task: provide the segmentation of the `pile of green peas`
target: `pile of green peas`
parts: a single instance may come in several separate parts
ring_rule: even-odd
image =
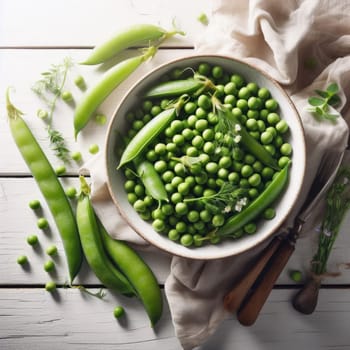
[[[176,118],[170,122],[142,152],[141,156],[152,164],[162,181],[168,197],[168,201],[157,201],[150,195],[132,163],[123,166],[125,178],[124,186],[129,202],[144,220],[151,222],[154,230],[185,246],[200,246],[206,242],[217,244],[224,238],[214,234],[229,218],[243,210],[269,185],[277,172],[290,162],[292,151],[291,144],[287,142],[289,127],[286,121],[279,115],[279,105],[267,88],[258,86],[255,82],[246,81],[240,74],[227,72],[222,66],[202,63],[193,68],[197,73],[210,79],[215,86],[215,96],[233,115],[255,140],[270,153],[276,162],[278,169],[266,165],[252,152],[248,151],[240,141],[240,137],[234,137],[220,128],[220,121],[211,97],[214,93],[205,91],[192,93]],[[156,99],[145,98],[138,107],[128,113],[126,117],[129,127],[126,138],[126,144],[157,115],[169,107],[170,98],[161,97]],[[218,208],[209,207],[206,199],[215,197],[225,183],[231,183],[234,187],[242,189],[245,195],[234,205]],[[231,238],[237,239],[245,235],[254,234],[257,229],[257,223],[261,218],[272,219],[275,215],[275,210],[270,206],[257,218],[232,234]],[[171,72],[164,80],[175,81],[181,78],[184,71],[178,69]]]

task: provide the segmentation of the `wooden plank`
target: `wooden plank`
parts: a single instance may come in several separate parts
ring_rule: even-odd
[[[2,349],[10,350],[53,349],[85,349],[152,350],[158,348],[173,350],[182,349],[175,335],[168,308],[166,304],[163,316],[155,330],[150,329],[148,319],[141,304],[137,300],[114,295],[107,293],[106,298],[102,301],[73,289],[59,289],[56,295],[51,295],[42,289],[14,289],[0,289],[0,344]],[[251,350],[267,349],[271,350],[316,349],[348,349],[350,345],[348,326],[350,319],[350,294],[343,290],[322,290],[316,311],[310,316],[301,315],[292,308],[290,302],[293,292],[289,290],[274,290],[255,325],[249,328],[242,327],[233,316],[224,321],[216,332],[200,349],[205,350],[213,349],[218,347],[222,350],[245,348]],[[123,305],[126,311],[126,317],[118,322],[113,317],[113,308],[118,305]]]
[[[11,98],[14,104],[25,113],[25,117],[34,134],[47,153],[54,167],[60,163],[49,149],[49,143],[43,121],[36,117],[37,110],[41,108],[48,109],[31,90],[34,83],[40,79],[40,74],[54,64],[60,64],[65,57],[71,57],[76,63],[86,57],[87,50],[70,50],[0,50],[0,91],[5,92],[7,87],[13,87],[15,91],[11,91]],[[88,151],[90,145],[95,142],[103,149],[108,123],[103,126],[91,121],[79,136],[77,142],[73,138],[73,124],[74,106],[68,105],[59,99],[54,116],[54,127],[63,134],[71,151],[81,150],[85,162],[91,157]],[[106,115],[109,120],[122,97],[135,82],[152,69],[170,60],[192,53],[194,50],[160,50],[154,58],[136,71],[111,94],[97,111]],[[29,175],[28,171],[12,139],[6,118],[6,107],[4,99],[0,99],[0,150],[0,175]],[[75,75],[82,74],[89,87],[93,85],[110,65],[103,66],[98,68],[89,66],[76,65],[68,76],[66,89],[72,92],[76,102],[80,100],[83,94],[74,84]],[[68,174],[76,174],[79,167],[73,162],[68,168]],[[31,68],[23,74],[23,62],[31,62]],[[134,55],[136,51],[129,51],[126,56]]]
[[[0,250],[0,285],[19,284],[45,283],[49,277],[42,267],[47,258],[44,252],[46,247],[50,244],[56,244],[59,249],[59,258],[57,262],[57,270],[54,276],[56,281],[63,283],[67,281],[66,266],[60,238],[47,207],[36,184],[32,178],[0,178],[0,235],[1,239]],[[348,267],[350,252],[350,237],[347,229],[350,225],[350,215],[347,215],[340,232],[330,259],[329,267],[331,272],[341,272],[338,277],[329,277],[325,280],[325,284],[349,284],[350,278],[350,271]],[[290,270],[295,269],[306,272],[309,266],[309,261],[316,248],[316,232],[307,239],[302,239],[298,242],[296,251],[277,283],[282,284],[293,284],[288,275]],[[166,256],[144,252],[143,255],[157,276],[160,283],[164,282],[169,273],[170,258]],[[76,283],[93,284],[99,283],[86,266],[77,278]],[[36,219],[41,215],[47,217],[50,223],[51,231],[45,233],[36,228]],[[27,254],[31,263],[31,269],[25,272],[16,262],[16,257],[22,253]],[[43,204],[42,213],[35,214],[27,205],[30,200],[38,198]],[[36,233],[40,241],[40,247],[34,249],[26,243],[25,239],[29,233]],[[64,187],[73,186],[78,187],[78,178],[62,178]]]
[[[21,284],[25,285],[45,283],[52,277],[58,284],[63,284],[68,281],[66,262],[60,237],[48,208],[33,178],[0,178],[0,235],[1,239],[0,250],[0,285]],[[169,273],[170,257],[164,254],[155,254],[151,251],[145,251],[140,252],[156,275],[160,283],[164,282]],[[53,243],[58,247],[58,256],[53,259],[56,266],[55,271],[49,275],[43,269],[43,265],[49,258],[45,252],[46,248]],[[74,282],[78,284],[99,284],[98,280],[85,264]],[[36,223],[38,217],[46,217],[50,224],[49,230],[43,231],[37,228]],[[30,199],[39,199],[42,204],[42,210],[34,213],[28,206]],[[72,186],[78,188],[78,178],[63,178],[62,183],[65,188]],[[29,260],[29,264],[25,269],[16,263],[17,256],[25,254]],[[33,248],[26,241],[26,237],[30,234],[36,234],[39,239],[39,244]],[[73,200],[72,205],[76,205]]]
[[[103,41],[128,26],[140,23],[150,23],[159,25],[168,30],[172,28],[172,22],[175,21],[177,27],[186,32],[187,36],[170,40],[166,45],[177,46],[193,46],[193,35],[203,30],[203,25],[196,19],[202,12],[210,13],[211,4],[210,0],[192,1],[149,0],[145,2],[141,0],[105,0],[101,2],[78,0],[69,1],[65,0],[53,4],[44,0],[34,0],[30,2],[18,0],[2,0],[0,6],[0,47],[56,47],[60,46],[67,47],[91,47]]]

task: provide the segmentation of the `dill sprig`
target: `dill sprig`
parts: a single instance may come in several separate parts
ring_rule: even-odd
[[[66,163],[70,162],[68,146],[66,146],[66,142],[62,134],[57,130],[53,129],[52,124],[53,114],[56,107],[57,100],[60,96],[65,85],[67,76],[69,70],[73,65],[72,58],[66,57],[61,64],[52,64],[48,70],[41,73],[41,77],[32,87],[32,91],[48,106],[49,110],[47,119],[47,130],[51,146],[56,156],[61,160]]]
[[[314,274],[319,275],[326,273],[327,269],[327,262],[331,252],[334,243],[336,239],[345,214],[350,207],[350,167],[342,167],[339,171],[335,180],[327,194],[326,201],[326,211],[321,226],[321,230],[319,240],[318,249],[311,262],[311,269]]]
[[[190,202],[199,201],[204,204],[205,209],[206,209],[213,214],[221,213],[229,213],[234,211],[239,212],[243,209],[242,208],[248,204],[247,194],[247,190],[240,188],[238,188],[231,183],[225,181],[220,188],[219,191],[211,195],[193,198],[188,198],[183,201]]]

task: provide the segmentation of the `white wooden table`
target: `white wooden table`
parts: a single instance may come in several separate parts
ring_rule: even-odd
[[[36,228],[37,217],[28,206],[28,202],[35,197],[45,203],[11,137],[6,117],[4,97],[7,86],[13,86],[12,101],[25,112],[28,123],[54,165],[59,164],[50,151],[43,122],[36,117],[37,108],[44,107],[29,88],[50,65],[60,63],[67,55],[79,62],[93,46],[121,28],[133,23],[158,23],[169,29],[172,19],[187,33],[186,37],[170,40],[146,69],[192,51],[194,36],[201,32],[203,25],[196,19],[200,13],[209,11],[211,1],[111,0],[98,1],[68,0],[53,2],[42,0],[23,1],[19,0],[1,0],[0,5],[0,255],[0,349],[146,349],[180,349],[167,306],[156,333],[150,328],[148,319],[140,303],[109,292],[103,301],[85,294],[76,289],[62,287],[67,280],[65,260],[59,236],[47,207],[43,205],[42,214],[49,219],[51,230],[45,234]],[[300,315],[292,307],[290,301],[297,287],[287,275],[290,268],[306,271],[316,243],[316,235],[313,239],[299,241],[296,252],[279,280],[255,325],[249,328],[242,327],[233,316],[222,324],[215,335],[211,337],[201,349],[346,349],[350,349],[350,272],[343,267],[339,277],[325,279],[316,312],[309,316]],[[73,138],[72,107],[60,102],[55,113],[55,126],[65,134],[71,150],[81,150],[85,161],[91,157],[87,149],[92,141],[102,146],[107,126],[88,125],[76,144]],[[339,264],[350,263],[350,215],[344,222],[329,264],[334,271]],[[145,72],[143,67],[104,102],[100,109],[109,118],[119,98],[136,78]],[[162,285],[169,271],[169,259],[144,254]],[[50,244],[56,244],[59,249],[55,272],[50,276],[44,271],[45,249]],[[100,285],[87,266],[84,266],[75,282],[93,290],[99,289]],[[101,68],[77,66],[75,72],[83,75],[91,85],[101,73]],[[77,166],[73,164],[62,181],[64,186],[77,185]],[[127,311],[127,317],[120,323],[113,318],[113,308],[120,303]],[[44,284],[52,277],[60,287],[55,297],[44,290]],[[26,243],[26,236],[36,232],[40,241],[39,247],[34,249]],[[19,254],[26,254],[30,260],[29,269],[24,269],[15,262]],[[69,80],[67,86],[78,100],[81,93]]]

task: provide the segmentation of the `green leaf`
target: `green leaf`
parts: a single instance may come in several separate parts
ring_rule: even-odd
[[[325,102],[325,100],[317,97],[311,97],[308,99],[308,103],[313,106],[320,106],[324,104]]]
[[[336,120],[339,116],[339,114],[326,113],[324,114],[324,118],[325,118],[332,121],[336,121]]]
[[[329,85],[326,90],[328,93],[335,94],[339,91],[339,88],[337,84],[335,83],[333,83]]]
[[[335,94],[336,95],[331,96],[328,100],[328,104],[333,106],[339,103],[341,100],[339,96]]]
[[[325,91],[317,89],[314,91],[320,96],[324,98],[330,97],[329,96],[329,94]]]

